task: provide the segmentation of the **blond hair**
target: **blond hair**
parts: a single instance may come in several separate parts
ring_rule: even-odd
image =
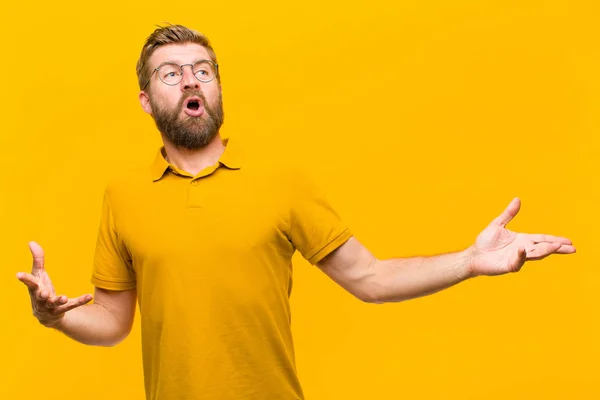
[[[208,38],[204,35],[196,31],[180,25],[170,25],[156,29],[147,39],[142,50],[136,66],[139,87],[142,90],[153,71],[149,69],[148,62],[151,56],[157,48],[164,45],[173,44],[195,43],[205,47],[212,61],[217,65],[217,58]],[[220,80],[220,75],[217,68],[217,80]]]

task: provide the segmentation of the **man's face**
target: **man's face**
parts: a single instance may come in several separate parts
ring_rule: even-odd
[[[158,72],[155,72],[145,90],[140,93],[140,100],[145,111],[152,115],[158,128],[168,140],[177,147],[192,150],[204,147],[216,136],[223,122],[223,113],[220,84],[216,78],[207,83],[200,82],[193,74],[191,66],[183,66],[183,78],[180,83],[173,86],[166,85],[158,78]],[[150,56],[149,66],[152,70],[165,62],[172,62],[178,65],[191,64],[203,59],[210,60],[210,56],[203,46],[194,43],[172,44],[160,47]]]

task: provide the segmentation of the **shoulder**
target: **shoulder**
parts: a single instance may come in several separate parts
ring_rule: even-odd
[[[105,185],[105,195],[110,198],[128,197],[133,193],[138,193],[148,187],[152,184],[152,178],[151,169],[147,167],[143,168],[139,168],[131,169],[120,172],[119,174],[111,177]]]
[[[301,191],[308,190],[314,186],[314,178],[301,166],[283,161],[271,160],[262,160],[251,163],[244,164],[241,172],[245,175],[246,179],[253,187],[262,188],[272,193],[276,192],[289,195]]]

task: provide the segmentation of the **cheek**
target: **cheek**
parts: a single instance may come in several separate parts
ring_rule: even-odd
[[[220,95],[220,91],[218,87],[219,86],[213,85],[215,86],[208,87],[203,90],[203,93],[209,104],[214,105],[216,104],[218,99]]]
[[[155,93],[152,98],[152,101],[154,105],[159,107],[164,110],[170,110],[175,108],[179,100],[180,96],[178,96],[178,93]]]

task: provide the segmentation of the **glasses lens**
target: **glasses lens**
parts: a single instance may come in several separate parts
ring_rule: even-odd
[[[160,78],[165,84],[169,85],[173,85],[177,84],[181,81],[182,77],[182,72],[180,66],[173,64],[164,64],[159,68],[157,72]]]
[[[214,64],[207,60],[203,60],[196,63],[193,67],[194,74],[199,81],[204,82],[209,82],[213,80],[216,76],[216,68]]]

